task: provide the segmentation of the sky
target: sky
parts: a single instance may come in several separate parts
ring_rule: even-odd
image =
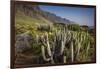
[[[58,6],[44,5],[40,5],[40,8],[43,10],[56,14],[56,15],[61,17],[64,18],[68,19],[75,22],[76,23],[82,25],[94,26],[94,8],[88,8],[78,7],[74,7],[62,6]]]

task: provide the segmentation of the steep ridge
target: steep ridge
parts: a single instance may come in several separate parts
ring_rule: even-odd
[[[41,9],[39,6],[40,5],[36,5],[24,4],[16,4],[16,14],[20,13],[19,12],[24,14],[24,15],[32,18],[36,20],[37,20],[37,23],[39,19],[41,22],[48,23],[62,23],[69,24],[73,23],[73,22],[67,19],[61,17],[54,14]],[[22,15],[21,13],[20,16]]]

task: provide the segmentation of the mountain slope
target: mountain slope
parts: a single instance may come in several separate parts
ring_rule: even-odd
[[[58,16],[57,16],[54,14],[43,10],[42,11],[40,7],[36,5],[24,4],[16,4],[16,17],[17,17],[22,19],[23,17],[23,20],[30,22],[39,23],[61,23],[70,24],[73,22],[67,19],[63,18],[62,18]],[[25,20],[27,19],[32,19],[30,20]],[[26,17],[26,18],[25,19],[25,17]]]

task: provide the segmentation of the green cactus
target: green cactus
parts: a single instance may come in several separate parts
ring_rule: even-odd
[[[45,46],[41,46],[42,56],[45,61],[50,61],[51,59],[46,57],[45,54]]]
[[[40,37],[42,42],[41,47],[42,56],[44,60],[45,61],[50,62],[52,64],[56,63],[54,57],[55,56],[63,55],[61,57],[64,59],[60,59],[64,62],[62,63],[68,63],[66,62],[70,60],[67,59],[71,58],[70,59],[72,63],[75,61],[81,61],[79,60],[83,59],[87,60],[87,58],[85,58],[89,56],[89,53],[88,53],[90,49],[91,43],[91,39],[89,38],[91,38],[88,32],[78,31],[73,31],[69,30],[66,28],[62,29],[61,27],[59,30],[55,30],[54,32],[50,32],[53,34],[51,35],[50,36],[48,32],[46,32],[41,35],[36,35],[36,42],[39,43],[40,43],[39,41]],[[83,55],[86,56],[86,57],[82,57]],[[70,52],[70,54],[68,53],[66,52]],[[68,50],[65,50],[66,49]],[[65,53],[67,54],[64,54]]]
[[[48,34],[49,33],[44,33],[46,34],[42,37],[45,37],[45,40],[43,42],[44,46],[41,46],[42,55],[44,60],[47,61],[51,61],[52,65],[54,63],[52,54],[49,41]],[[46,51],[47,48],[47,52],[49,56],[47,59],[45,52],[46,52]]]

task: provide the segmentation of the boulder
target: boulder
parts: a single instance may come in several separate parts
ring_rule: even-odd
[[[17,36],[16,34],[16,38],[15,49],[16,53],[21,53],[27,50],[32,48],[33,39],[31,35],[27,34],[18,34]]]

